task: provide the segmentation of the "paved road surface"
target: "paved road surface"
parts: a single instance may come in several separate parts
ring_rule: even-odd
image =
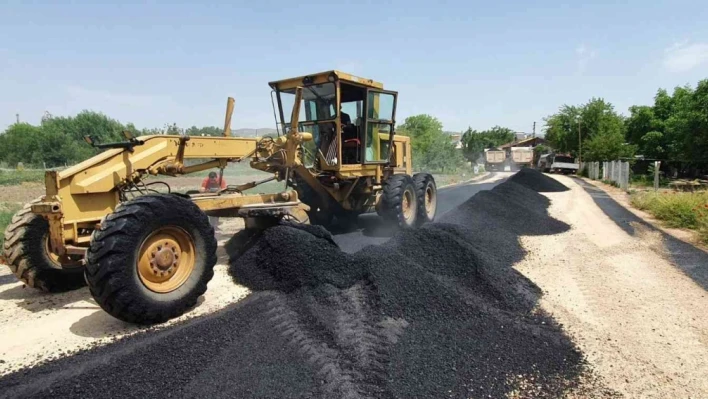
[[[359,221],[359,227],[356,231],[348,232],[334,232],[336,241],[343,251],[351,253],[356,251],[368,245],[379,244],[385,242],[395,233],[394,229],[386,225],[375,213],[360,216]],[[494,172],[485,178],[479,181],[440,188],[438,192],[438,206],[436,218],[438,218],[456,207],[474,195],[479,191],[488,190],[501,183],[513,174],[512,173]]]

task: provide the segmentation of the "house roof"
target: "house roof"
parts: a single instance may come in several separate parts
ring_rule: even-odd
[[[511,147],[534,147],[540,144],[544,144],[548,141],[540,137],[532,137],[525,139],[516,141],[516,140],[509,143],[504,144],[499,148],[503,149],[507,149]]]

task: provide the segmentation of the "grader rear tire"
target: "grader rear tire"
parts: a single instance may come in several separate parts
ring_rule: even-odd
[[[436,214],[437,206],[437,188],[433,176],[427,173],[419,173],[412,176],[416,187],[417,203],[417,225],[420,226],[426,223],[433,222]]]
[[[394,222],[401,228],[407,229],[416,227],[417,213],[417,200],[415,184],[413,180],[409,175],[401,174],[396,174],[389,177],[384,184],[381,199],[380,215],[385,219]]]
[[[98,304],[107,312],[118,319],[135,324],[151,324],[160,323],[179,316],[195,305],[198,299],[207,290],[207,283],[213,278],[217,244],[214,233],[207,216],[190,200],[175,195],[151,194],[124,203],[103,221],[100,229],[94,232],[87,256],[86,277],[92,295]]]
[[[83,268],[77,263],[65,262],[67,268],[63,268],[59,258],[49,251],[49,226],[47,221],[42,217],[31,212],[31,202],[14,215],[11,222],[5,230],[3,253],[13,274],[28,286],[46,292],[63,292],[80,288],[86,284],[83,275]]]

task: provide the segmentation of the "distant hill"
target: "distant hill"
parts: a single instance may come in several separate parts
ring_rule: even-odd
[[[243,128],[239,129],[232,129],[232,135],[236,137],[253,137],[270,135],[273,136],[277,136],[277,131],[273,128]]]

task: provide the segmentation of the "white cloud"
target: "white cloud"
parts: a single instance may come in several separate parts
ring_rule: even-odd
[[[672,46],[666,49],[663,62],[665,68],[672,72],[685,72],[693,69],[703,64],[708,63],[708,43],[698,43],[690,44],[687,42],[682,42],[680,43],[676,43]]]
[[[597,56],[597,52],[593,49],[588,48],[586,45],[582,44],[575,49],[577,61],[577,69],[579,73],[583,73],[586,69],[589,62]]]

